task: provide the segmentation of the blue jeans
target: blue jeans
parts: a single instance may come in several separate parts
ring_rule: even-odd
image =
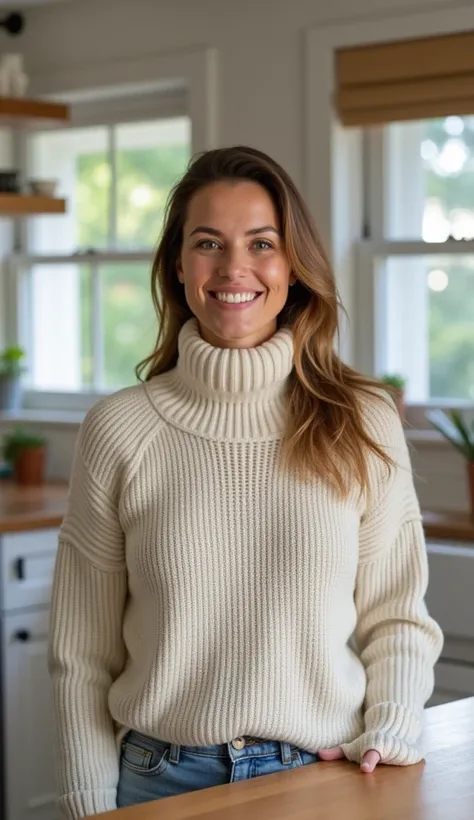
[[[296,768],[317,762],[319,756],[302,750],[287,743],[257,739],[238,738],[229,743],[213,746],[177,746],[149,738],[130,731],[124,739],[122,746],[117,801],[118,809],[136,804],[239,781]]]

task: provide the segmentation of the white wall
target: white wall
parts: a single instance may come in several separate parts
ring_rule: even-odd
[[[382,21],[396,13],[410,15],[422,11],[471,7],[473,3],[450,0],[349,0],[245,0],[172,0],[73,0],[69,3],[27,10],[27,28],[20,44],[35,88],[46,75],[50,86],[52,78],[78,77],[87,69],[98,77],[107,64],[169,54],[179,55],[208,47],[216,48],[217,59],[217,135],[219,144],[246,143],[265,150],[284,165],[304,191],[309,191],[304,141],[306,133],[304,44],[307,32],[314,27],[357,20]],[[467,502],[462,462],[448,452],[425,445],[414,456],[423,504],[463,509]],[[321,195],[318,197],[318,180],[310,180],[315,195],[310,206],[323,227],[337,226],[338,214],[331,214],[332,205],[322,167]],[[63,431],[59,439],[52,436],[52,472],[62,474],[70,448]],[[352,313],[353,283],[346,286],[343,280],[342,290],[352,322],[358,320]],[[443,463],[442,474],[431,471],[433,466]],[[322,114],[323,127],[328,118],[326,109]],[[331,246],[335,236],[326,236],[327,243]],[[406,37],[410,36],[410,26],[407,22]]]
[[[398,9],[411,12],[420,8],[448,7],[458,5],[450,0],[339,0],[244,0],[173,0],[74,0],[69,4],[33,9],[27,13],[28,25],[21,44],[31,76],[56,69],[59,73],[84,66],[123,60],[172,51],[214,46],[218,51],[219,77],[219,129],[221,143],[248,143],[265,150],[285,165],[301,185],[305,179],[302,159],[303,41],[305,31],[318,23],[367,16],[386,16]]]

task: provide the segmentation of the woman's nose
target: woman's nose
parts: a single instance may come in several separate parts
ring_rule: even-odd
[[[220,260],[218,269],[218,273],[221,277],[226,278],[232,281],[240,278],[245,274],[247,265],[245,254],[239,250],[232,250],[227,252],[226,252]]]

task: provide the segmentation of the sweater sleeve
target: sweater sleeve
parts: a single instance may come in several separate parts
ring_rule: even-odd
[[[101,483],[86,462],[79,439],[72,473],[68,510],[61,528],[53,589],[49,646],[49,667],[52,678],[55,713],[59,806],[62,818],[74,820],[116,808],[116,795],[119,767],[113,721],[108,708],[108,693],[112,683],[122,670],[125,662],[125,651],[122,636],[122,624],[127,585],[124,557],[124,539],[112,490]]]
[[[371,496],[372,500],[362,519],[360,531],[359,565],[355,593],[355,602],[357,613],[356,642],[366,671],[365,734],[342,747],[347,759],[360,762],[367,751],[376,749],[384,763],[399,765],[418,763],[424,756],[419,744],[424,705],[431,695],[434,685],[434,666],[440,654],[443,640],[441,630],[428,614],[424,599],[428,581],[428,563],[421,516],[413,482],[410,460],[403,430],[398,414],[390,408],[385,408],[373,435],[397,464],[388,473],[380,458],[372,473],[375,485]]]

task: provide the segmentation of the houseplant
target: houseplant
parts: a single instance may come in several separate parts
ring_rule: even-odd
[[[25,352],[22,347],[14,346],[9,346],[0,355],[0,410],[15,411],[20,409],[22,404],[22,397],[21,376],[25,369],[23,363],[25,356]]]
[[[466,459],[471,513],[471,515],[474,519],[474,419],[469,422],[466,418],[464,414],[457,410],[450,410],[448,413],[441,410],[433,410],[427,412],[426,416],[429,421],[462,455]]]
[[[405,392],[406,384],[406,380],[402,375],[394,373],[393,374],[387,373],[381,376],[380,381],[383,383],[394,400],[397,408],[401,417],[404,417]]]
[[[12,467],[15,480],[20,485],[41,485],[44,481],[46,446],[44,437],[22,428],[18,427],[3,437],[3,457],[6,463]]]

